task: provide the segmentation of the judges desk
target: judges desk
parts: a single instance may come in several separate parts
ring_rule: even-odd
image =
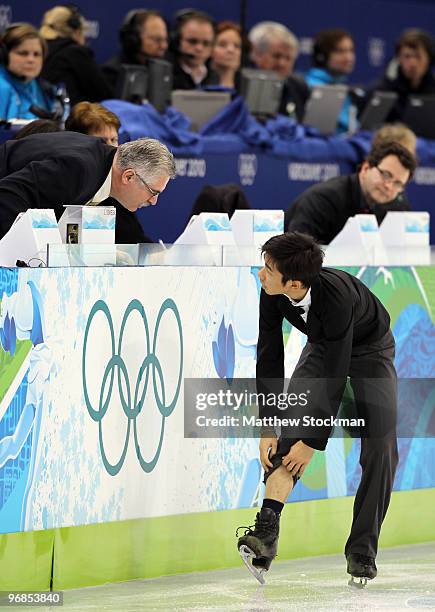
[[[356,164],[362,160],[363,155],[360,144],[356,147],[354,141],[335,138],[333,142],[317,139],[315,147],[311,138],[288,145],[292,155],[285,157],[263,152],[258,148],[239,153],[205,153],[202,157],[176,155],[177,178],[169,184],[156,205],[137,212],[146,235],[156,241],[160,239],[167,243],[173,243],[184,229],[189,219],[193,204],[201,189],[208,184],[216,185],[233,182],[241,185],[252,208],[265,209],[287,209],[297,196],[312,185],[335,176],[354,172]],[[414,211],[430,211],[431,217],[435,220],[435,199],[433,195],[435,183],[435,143],[419,140],[418,153],[420,164],[414,179],[406,190]],[[11,132],[0,130],[0,143],[11,137]],[[431,244],[435,244],[435,222],[431,228]]]
[[[349,174],[355,171],[355,164],[351,161],[336,157],[328,151],[317,159],[310,157],[304,149],[306,145],[302,140],[298,147],[298,153],[292,158],[275,157],[270,154],[255,152],[236,154],[207,154],[200,158],[180,157],[176,158],[177,170],[177,177],[175,181],[170,181],[157,206],[144,209],[138,212],[145,233],[157,241],[172,242],[181,234],[190,216],[193,204],[201,189],[206,185],[216,185],[233,182],[240,184],[252,208],[265,209],[281,209],[286,210],[299,194],[318,182],[343,174]],[[406,189],[413,210],[430,212],[432,219],[435,219],[435,158],[420,159],[420,166],[417,170],[415,178]],[[431,228],[431,244],[435,244],[435,222]]]
[[[141,259],[148,266],[139,266],[133,249],[114,260],[131,266],[87,267],[83,252],[69,260],[78,267],[0,269],[0,591],[55,589],[239,565],[233,534],[235,526],[250,523],[263,493],[257,438],[227,438],[223,427],[210,439],[210,426],[189,438],[194,417],[208,412],[185,400],[187,378],[211,379],[229,390],[234,379],[255,377],[259,292],[258,267],[233,263],[216,247],[196,252],[197,264],[177,266],[176,258],[162,251]],[[399,377],[399,441],[400,459],[391,506],[380,543],[385,546],[435,539],[433,509],[435,502],[435,475],[434,402],[429,398],[435,376],[435,266],[356,266],[346,269],[367,284],[389,310],[397,345],[396,365]],[[290,497],[292,517],[280,547],[280,558],[320,554],[318,533],[322,534],[321,553],[339,552],[345,540],[359,477],[359,439],[332,437],[324,453],[318,452]],[[285,322],[283,329],[287,377],[291,374],[306,338]]]

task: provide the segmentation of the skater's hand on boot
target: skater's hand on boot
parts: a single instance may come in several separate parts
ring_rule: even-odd
[[[291,475],[301,477],[304,472],[314,453],[314,449],[310,447],[300,440],[292,446],[288,454],[282,458],[282,463]]]
[[[269,468],[273,467],[273,465],[269,458],[269,449],[271,458],[276,453],[277,449],[277,437],[261,437],[259,448],[260,452],[260,461],[264,470],[267,472]]]

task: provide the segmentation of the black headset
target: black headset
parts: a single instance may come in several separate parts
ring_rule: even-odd
[[[328,59],[328,54],[324,50],[319,42],[315,42],[313,48],[313,58],[314,66],[321,68],[326,68]]]
[[[196,18],[209,22],[212,27],[214,32],[216,32],[216,23],[215,19],[205,12],[192,8],[185,8],[176,12],[173,17],[174,28],[170,34],[169,43],[169,48],[171,52],[177,55],[180,51],[181,35],[181,31],[182,27],[186,22]]]
[[[335,28],[330,31],[329,29],[318,32],[314,39],[313,52],[312,58],[314,66],[320,68],[327,68],[327,64],[330,56],[334,49],[331,46],[331,41],[329,36],[333,30],[336,34],[335,43],[344,38],[349,38],[353,41],[351,34],[340,28]]]
[[[62,6],[66,8],[70,11],[70,15],[66,23],[70,28],[74,30],[78,30],[82,28],[83,24],[83,17],[77,5],[71,3],[59,5],[57,6]]]
[[[60,4],[55,8],[59,7],[67,9],[70,13],[65,23],[68,27],[74,31],[83,29],[83,25],[84,19],[78,7],[74,4],[69,3],[67,4]],[[56,32],[60,33],[53,24],[44,22],[44,25],[52,28]]]
[[[159,16],[158,11],[144,9],[140,8],[141,9],[131,9],[124,18],[119,31],[119,38],[121,45],[123,51],[127,57],[134,56],[141,52],[142,47],[141,34],[141,30],[144,22],[151,16]]]
[[[140,26],[138,22],[138,15],[148,12],[144,9],[131,9],[124,18],[119,31],[119,38],[123,52],[128,56],[138,54],[141,49]]]
[[[24,26],[28,26],[29,24],[25,22],[16,22],[11,24],[2,32],[0,40],[0,64],[1,64],[7,67],[9,63],[9,51],[4,41],[4,38],[9,32],[18,27]]]

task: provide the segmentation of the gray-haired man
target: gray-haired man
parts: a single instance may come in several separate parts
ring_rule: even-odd
[[[165,188],[170,178],[175,178],[175,163],[172,155],[165,145],[156,140],[145,138],[123,144],[118,149],[103,143],[100,139],[74,132],[59,132],[46,134],[36,134],[20,140],[9,141],[0,147],[0,239],[8,231],[18,213],[23,212],[30,208],[53,208],[58,219],[64,211],[63,204],[98,204],[110,196],[114,198],[129,211],[134,211],[143,206],[156,204],[158,196]]]
[[[281,114],[288,115],[302,121],[304,113],[305,104],[309,96],[309,89],[302,77],[292,73],[299,49],[299,41],[291,31],[281,23],[270,21],[264,21],[256,24],[250,31],[248,37],[251,44],[251,60],[258,69],[272,71],[285,80],[281,103],[279,110]]]

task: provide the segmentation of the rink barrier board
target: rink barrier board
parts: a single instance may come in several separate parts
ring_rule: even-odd
[[[50,583],[53,546],[54,550],[52,588],[61,590],[128,580],[152,578],[173,574],[221,569],[241,566],[236,549],[235,529],[241,525],[252,525],[258,507],[207,513],[196,513],[98,524],[58,529],[10,534],[0,536],[0,554],[2,569],[0,577],[0,590],[48,590]],[[341,553],[348,535],[352,516],[353,496],[287,504],[282,514],[279,560]],[[435,504],[435,488],[393,493],[391,505],[383,527],[380,546],[387,547],[431,541],[435,541],[435,523],[432,518]],[[414,516],[418,507],[418,520],[409,521],[409,516]]]
[[[128,328],[120,362],[125,364],[131,385],[139,385],[137,356],[147,349],[146,334],[153,333],[168,387],[176,390],[178,378],[234,379],[236,374],[255,379],[258,294],[260,290],[256,269],[247,267],[209,268],[184,267],[146,268],[81,268],[0,270],[1,305],[0,334],[5,343],[0,351],[0,389],[9,372],[18,372],[0,404],[0,533],[59,528],[161,516],[249,507],[260,494],[261,470],[256,442],[246,439],[239,444],[232,439],[197,443],[181,438],[184,425],[182,395],[178,394],[169,414],[162,415],[152,383],[140,401],[149,408],[125,422],[125,410],[116,410],[121,384],[108,388],[109,413],[102,427],[103,411],[96,411],[103,387],[103,371],[115,373],[108,360],[112,353],[110,325],[116,338],[125,322]],[[435,310],[435,288],[433,267],[404,267],[383,268],[353,267],[347,271],[358,276],[388,308],[397,338],[397,370],[400,379],[435,379],[435,327],[432,317]],[[325,453],[317,453],[291,500],[299,502],[354,494],[359,481],[359,450],[356,444],[336,444]],[[427,442],[413,435],[399,444],[400,463],[396,475],[395,490],[435,487],[435,437]],[[289,374],[295,365],[306,339],[288,323],[283,330]],[[18,349],[20,345],[12,320],[22,317],[20,334],[36,341],[23,365]],[[126,426],[137,427],[143,444],[134,446]],[[143,333],[136,327],[138,312],[143,312]],[[174,443],[180,450],[176,463],[170,450]],[[422,411],[418,395],[413,394],[417,415]],[[161,324],[157,312],[172,312]],[[102,434],[109,427],[117,434],[113,439]],[[148,452],[156,449],[151,462],[145,459]],[[429,423],[425,410],[423,424]],[[158,431],[164,432],[161,445]],[[90,384],[92,394],[84,393]]]
[[[235,526],[253,524],[256,508],[213,512],[214,508],[222,508],[222,497],[209,513],[195,513],[191,504],[206,495],[205,490],[197,486],[183,511],[172,508],[173,514],[165,517],[107,522],[116,520],[116,515],[85,526],[53,529],[0,536],[0,588],[46,588],[52,576],[59,589],[137,578],[150,578],[161,575],[238,566],[240,562],[235,549]],[[286,508],[285,535],[280,551],[280,559],[341,552],[350,527],[352,497],[338,498],[331,496],[330,500],[296,501]],[[385,275],[380,275],[372,267],[361,270],[361,278],[388,307],[394,324],[406,308],[417,309],[425,315],[418,340],[434,337],[427,320],[427,314],[435,321],[435,278],[432,267],[406,268],[384,269]],[[389,512],[382,545],[386,546],[435,540],[433,523],[434,489],[426,489],[430,504],[426,500],[422,488],[395,494],[395,503],[401,504]],[[112,293],[105,285],[102,291],[96,283],[99,271],[82,269],[66,271],[67,278],[74,278],[79,294],[84,280],[96,290],[85,299],[90,303]],[[6,271],[12,277],[7,283],[9,294],[17,290],[12,281],[18,281],[18,275],[27,275],[36,282],[43,271],[38,270]],[[418,482],[417,474],[421,471],[415,454],[409,453],[412,484]],[[129,270],[109,270],[107,274],[122,277],[126,284],[134,274]],[[406,325],[407,339],[416,339],[416,322],[411,318],[412,327]],[[52,271],[53,281],[47,282],[53,292],[59,291],[57,272]],[[161,272],[150,270],[148,276],[161,285]],[[416,355],[416,346],[407,346],[406,355]],[[149,306],[148,298],[136,286],[137,294]],[[146,509],[142,496],[136,517]],[[406,376],[413,365],[422,363],[413,361],[401,375]],[[391,272],[395,285],[386,282],[387,272]],[[431,354],[429,349],[418,353],[418,358]],[[227,508],[235,507],[236,498],[228,502]],[[65,294],[63,304],[68,305],[72,299]],[[159,463],[160,472],[166,475],[165,466]],[[63,330],[65,325],[63,316],[58,319]],[[44,523],[51,527],[53,523],[50,518]],[[144,286],[149,290],[149,282],[143,279]],[[149,494],[156,496],[155,489],[150,488]],[[214,474],[221,474],[214,464]],[[63,524],[73,524],[68,517]],[[160,297],[154,295],[158,307]],[[309,471],[304,482],[309,483]],[[92,503],[85,507],[93,511]],[[434,486],[431,482],[420,486]],[[180,512],[193,512],[189,516]],[[359,271],[348,268],[353,274]],[[67,288],[72,284],[63,282]]]
[[[53,554],[55,539],[55,530],[42,530],[38,531],[10,533],[5,535],[0,535],[0,591],[13,590],[45,591],[50,590],[52,571]]]

